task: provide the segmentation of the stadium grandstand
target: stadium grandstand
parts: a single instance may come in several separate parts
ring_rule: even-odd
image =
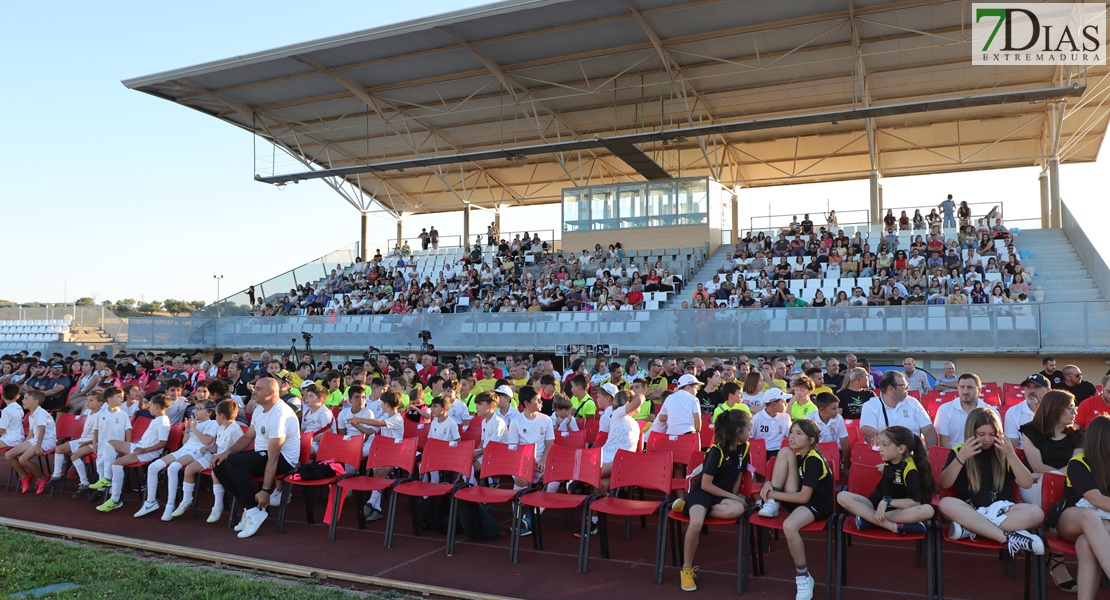
[[[125,86],[250,131],[275,152],[255,152],[255,180],[280,187],[319,179],[361,215],[361,240],[226,297],[186,317],[117,317],[101,307],[0,308],[0,380],[7,403],[0,428],[8,484],[0,524],[31,521],[189,548],[304,566],[316,577],[356,583],[462,589],[472,597],[638,597],[672,587],[773,597],[825,598],[950,597],[1096,597],[1101,539],[1064,515],[1060,532],[1042,526],[1082,445],[1073,429],[1109,436],[1110,269],[1091,239],[1098,231],[1076,219],[1060,194],[1060,164],[1096,161],[1109,122],[1110,67],[972,64],[972,4],[945,0],[811,0],[803,2],[628,0],[513,0],[482,7],[125,80]],[[959,190],[937,189],[930,205],[906,206],[883,197],[883,178],[973,171],[985,179],[1039,166],[1039,219],[1008,219],[1006,198],[963,198]],[[850,180],[869,181],[867,203],[800,215],[785,202],[769,217],[745,210],[747,189]],[[968,517],[967,475],[951,475],[983,447],[988,436],[1013,477]],[[929,472],[938,496],[874,495],[883,462]],[[131,436],[90,450],[81,423],[105,422],[99,411],[123,409]],[[501,209],[559,204],[562,222],[502,232]],[[406,217],[431,214],[461,223],[461,236],[406,230]],[[198,411],[252,440],[252,447],[197,430]],[[732,490],[713,486],[729,445],[739,443]],[[1042,405],[1074,419],[1047,433],[1031,429]],[[379,244],[370,239],[369,217],[396,219],[396,236]],[[571,509],[563,527],[549,515],[544,543],[542,509]],[[1062,436],[1070,445],[1062,466],[1048,460]],[[207,453],[187,444],[186,432],[216,446]],[[212,470],[166,466],[183,456]],[[74,490],[108,516],[69,497]],[[429,562],[445,549],[453,563]],[[337,472],[314,469],[332,458]]]

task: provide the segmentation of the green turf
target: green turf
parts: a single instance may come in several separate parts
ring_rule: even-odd
[[[67,582],[79,583],[83,588],[48,596],[63,599],[122,599],[155,598],[229,600],[275,599],[348,600],[355,598],[404,598],[402,594],[375,592],[351,592],[305,580],[277,578],[271,575],[247,571],[200,567],[184,562],[165,562],[154,555],[128,550],[117,551],[103,546],[64,542],[30,535],[0,527],[0,599],[16,592]]]

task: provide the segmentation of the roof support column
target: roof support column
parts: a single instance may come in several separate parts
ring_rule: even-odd
[[[731,242],[734,246],[740,238],[739,233],[739,193],[742,188],[739,186],[735,186],[730,200],[731,210]]]
[[[879,181],[879,173],[876,169],[870,172],[870,220],[871,224],[876,225],[882,223],[882,206],[881,185]]]
[[[500,204],[498,204],[495,211],[494,216],[494,226],[498,233],[497,238],[493,240],[493,244],[497,245],[502,238],[501,233],[501,221]]]
[[[398,247],[403,246],[403,213],[397,218],[396,235],[397,245]]]
[[[1048,172],[1043,169],[1038,178],[1039,179],[1041,220],[1041,228],[1046,229],[1051,227],[1050,210],[1050,204]]]
[[[359,254],[363,262],[367,262],[368,258],[368,221],[369,215],[367,211],[361,211],[361,229]]]
[[[1062,203],[1060,195],[1059,164],[1059,156],[1051,156],[1048,161],[1049,171],[1050,198],[1051,212],[1051,225],[1055,228],[1062,228]]]
[[[470,203],[464,203],[462,210],[462,238],[461,247],[465,250],[468,246],[470,242],[469,236],[470,236]]]

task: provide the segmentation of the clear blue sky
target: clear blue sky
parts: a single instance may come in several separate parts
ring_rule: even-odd
[[[0,24],[0,47],[7,57],[0,106],[5,119],[4,142],[0,147],[0,198],[4,219],[2,300],[59,302],[77,297],[212,300],[216,295],[212,274],[224,274],[221,291],[224,296],[353,242],[359,237],[358,213],[319,181],[280,190],[254,181],[253,136],[210,117],[123,87],[120,80],[242,54],[480,5],[486,2],[428,0],[410,3],[332,1],[315,5],[300,2],[239,0],[234,2],[150,3],[7,3]],[[934,204],[950,192],[970,200],[1005,199],[1009,219],[1038,215],[1037,169],[884,180],[886,206]],[[769,198],[790,207],[774,211],[823,212],[827,201],[840,210],[866,207],[867,183],[861,182],[745,191],[745,213],[766,214]],[[1077,213],[1105,217],[1107,152],[1097,164],[1062,167],[1062,194]],[[558,223],[557,207],[505,210],[501,230],[538,229],[537,223]],[[411,217],[405,224],[408,235],[433,222],[444,235],[462,233],[459,215]],[[371,218],[371,240],[384,240],[395,235],[395,222]],[[476,213],[471,223],[483,224],[487,213]]]

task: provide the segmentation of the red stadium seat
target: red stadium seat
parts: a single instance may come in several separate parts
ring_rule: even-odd
[[[365,529],[366,524],[361,512],[362,496],[367,492],[392,490],[396,486],[409,478],[395,479],[381,478],[373,476],[373,469],[387,467],[400,469],[411,476],[415,470],[417,447],[417,438],[406,438],[399,440],[384,437],[379,435],[372,442],[366,461],[366,469],[369,475],[350,475],[339,478],[336,484],[339,491],[354,491],[359,508],[358,517],[359,529]],[[343,495],[337,491],[332,500],[332,515],[329,532],[329,540],[334,540],[342,505]]]
[[[535,444],[515,445],[510,445],[497,442],[490,442],[483,451],[480,477],[480,481],[505,476],[509,476],[531,481],[535,471]],[[514,518],[510,528],[519,529],[521,513],[519,498],[525,492],[507,488],[497,488],[478,485],[458,489],[452,496],[448,522],[446,554],[450,556],[454,555],[458,506],[460,500],[481,504],[495,504],[512,503]],[[514,535],[512,539],[519,540],[520,535]],[[512,555],[510,548],[510,560]]]
[[[560,431],[555,434],[554,446],[562,446],[579,449],[585,448],[586,444],[586,431]]]
[[[351,466],[357,470],[361,467],[363,435],[345,436],[333,433],[325,433],[321,439],[315,459],[319,464],[330,460],[342,464]],[[306,487],[304,502],[306,509],[306,522],[311,525],[315,523],[312,502],[308,494],[308,488],[326,486],[331,487],[339,478],[339,474],[321,479],[305,480],[285,478],[278,518],[277,534],[283,533],[286,510],[294,487]]]
[[[420,473],[425,474],[438,471],[458,474],[460,478],[467,478],[472,470],[474,441],[447,442],[433,439],[427,441],[419,466]],[[464,487],[466,483],[435,483],[416,480],[409,480],[401,483],[394,487],[394,492],[412,498],[453,495],[455,491]],[[395,498],[390,504],[387,520],[385,546],[391,548],[396,515],[397,503]],[[413,534],[419,536],[419,525],[417,511],[413,509]]]
[[[544,476],[545,482],[579,482],[596,489],[600,486],[601,460],[601,448],[577,449],[564,446],[555,445],[548,452],[545,458]],[[542,516],[538,509],[558,509],[572,511],[583,505],[590,496],[566,493],[549,492],[532,488],[520,498],[520,504],[531,509],[534,547],[538,550],[543,550],[543,539]],[[512,533],[514,540],[510,542],[510,561],[515,564],[519,561],[519,529],[514,527]],[[588,523],[584,511],[579,532],[583,532]]]

